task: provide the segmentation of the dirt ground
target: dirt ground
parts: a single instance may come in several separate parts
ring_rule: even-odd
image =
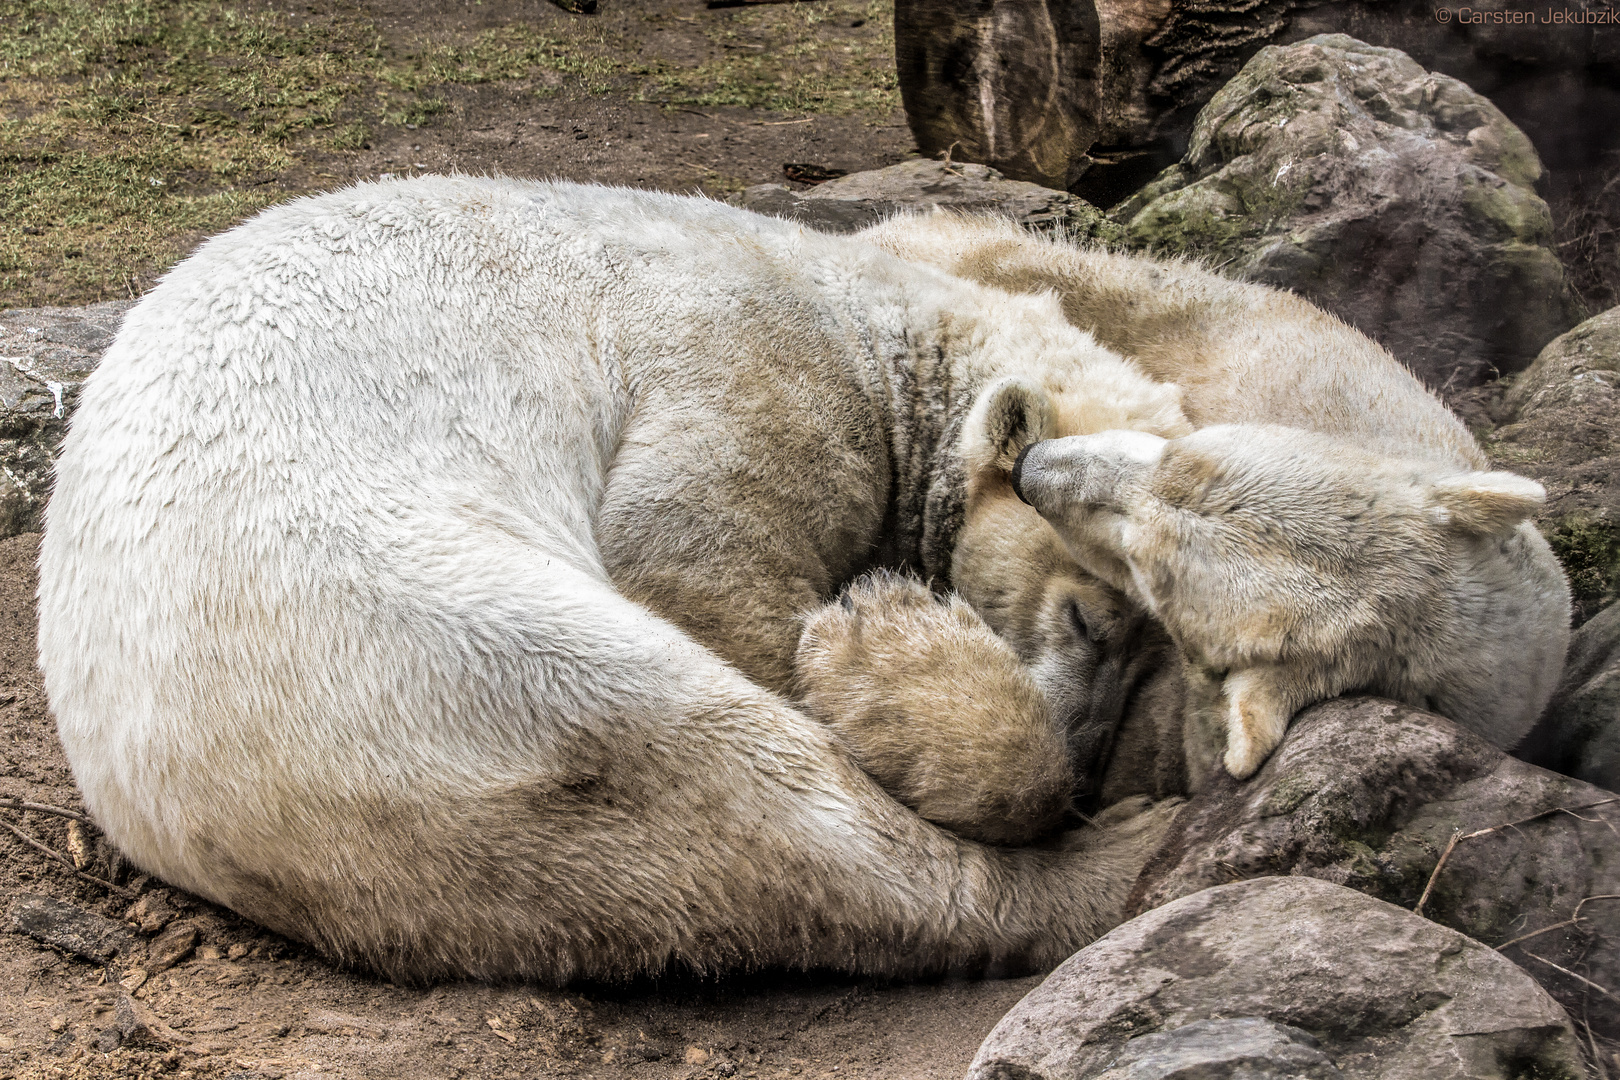
[[[101,1049],[133,969],[115,962],[109,969],[44,946],[21,934],[0,932],[0,1080],[46,1077],[345,1077],[405,1080],[470,1077],[586,1077],[670,1080],[702,1077],[951,1080],[961,1076],[986,1033],[1038,979],[898,985],[778,972],[709,982],[694,980],[554,990],[532,986],[456,983],[413,989],[335,969],[304,948],[213,906],[125,872],[117,877],[176,911],[166,933],[190,925],[199,932],[195,951],[173,967],[152,975],[132,993],[150,1029],[109,1053]],[[0,797],[82,809],[47,709],[34,658],[36,533],[0,542]],[[0,835],[0,910],[25,894],[43,894],[118,920],[132,902],[81,880],[6,833]],[[67,851],[66,821],[40,814],[4,811],[0,817],[59,851]],[[112,873],[99,858],[90,871]]]

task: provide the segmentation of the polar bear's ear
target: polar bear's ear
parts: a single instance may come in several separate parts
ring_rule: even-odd
[[[1019,377],[1008,377],[993,382],[980,395],[966,421],[963,439],[963,455],[971,475],[988,469],[1009,475],[1020,454],[1031,444],[1054,437],[1056,425],[1054,403],[1046,390],[1030,381]]]
[[[1471,472],[1438,480],[1431,487],[1431,510],[1441,524],[1479,535],[1498,535],[1510,532],[1535,512],[1545,499],[1545,488],[1533,481],[1507,472]]]

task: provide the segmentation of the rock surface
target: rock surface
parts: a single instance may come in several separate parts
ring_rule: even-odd
[[[1085,152],[1094,139],[1100,39],[1097,7],[1088,0],[897,0],[895,14],[896,63],[908,120],[922,152],[930,157],[949,151],[955,159],[992,165],[1014,178],[1065,190],[1084,170]]]
[[[10,930],[27,935],[43,943],[95,962],[106,963],[116,957],[126,959],[144,951],[139,938],[122,924],[49,897],[26,893],[20,896],[10,909]]]
[[[1536,727],[1527,736],[1515,755],[1534,764],[1614,792],[1620,792],[1620,606],[1610,606],[1575,632],[1561,683]]]
[[[1401,48],[1425,67],[1460,80],[1493,100],[1515,123],[1534,131],[1543,157],[1559,168],[1587,166],[1620,143],[1620,36],[1587,18],[1603,18],[1605,0],[1575,0],[1535,12],[1506,0],[1472,0],[1466,5],[1435,4],[1426,0],[1192,0],[1096,0],[1093,30],[1089,1],[1072,3],[1052,22],[1032,25],[1027,17],[1052,8],[1028,7],[1022,20],[993,15],[985,0],[901,0],[895,12],[901,87],[914,131],[926,151],[934,154],[956,141],[958,159],[995,162],[978,154],[992,102],[1001,126],[1027,131],[1060,102],[1072,109],[1091,109],[1072,129],[1076,136],[1093,131],[1094,142],[1047,140],[1048,153],[1069,147],[1070,190],[1107,205],[1120,199],[1182,154],[1195,115],[1262,45],[1287,45],[1323,33],[1348,32],[1372,45]],[[1096,46],[1092,89],[1076,83],[1071,63],[1066,82],[1045,74],[1056,69],[1047,42],[1055,37],[1084,54]],[[997,49],[1021,74],[1022,99],[1003,93],[994,74]],[[1542,11],[1562,17],[1549,23]]]
[[[99,360],[133,301],[109,301],[83,308],[12,309],[0,312],[0,538],[40,530],[40,515],[51,489],[53,459],[67,428],[67,419],[77,399],[79,385]]]
[[[1223,774],[1184,807],[1162,847],[1137,881],[1128,910],[1139,914],[1216,884],[1271,875],[1303,875],[1341,884],[1410,910],[1434,877],[1423,915],[1493,947],[1502,947],[1577,1017],[1585,1015],[1601,1035],[1620,1037],[1620,1009],[1590,982],[1612,992],[1620,988],[1620,901],[1586,898],[1620,895],[1620,798],[1600,788],[1520,762],[1444,718],[1381,699],[1337,699],[1309,708],[1295,718],[1282,745],[1250,781],[1240,784]],[[1465,833],[1433,876],[1450,839],[1457,832]]]
[[[1033,183],[1007,179],[998,171],[981,164],[949,164],[934,160],[913,160],[882,169],[854,173],[819,185],[801,194],[775,183],[748,188],[733,200],[746,209],[795,220],[826,232],[854,232],[900,211],[943,207],[961,212],[998,214],[1012,218],[1024,226],[1104,242],[1122,242],[1125,231],[1083,199]]]
[[[1542,167],[1528,139],[1490,102],[1454,79],[1428,73],[1403,53],[1332,34],[1291,46],[1264,48],[1199,114],[1185,158],[1111,213],[1127,224],[1131,244],[1157,252],[1202,256],[1235,275],[1294,290],[1379,340],[1428,384],[1445,394],[1526,367],[1545,344],[1578,321],[1579,312],[1551,243],[1551,212],[1533,189]]]
[[[1322,880],[1269,878],[1209,888],[1137,917],[1074,955],[1008,1013],[983,1044],[969,1071],[970,1080],[1144,1080],[1163,1077],[1578,1077],[1584,1073],[1573,1029],[1557,1003],[1510,961],[1484,945],[1384,902]]]
[[[1581,622],[1614,601],[1620,586],[1620,412],[1620,307],[1589,319],[1547,345],[1531,366],[1513,381],[1498,409],[1501,426],[1483,435],[1482,443],[1496,464],[1542,482],[1549,497],[1537,520],[1565,565]]]
[[[1097,1075],[1099,1080],[1191,1080],[1240,1076],[1248,1080],[1295,1078],[1302,1080],[1326,1080],[1344,1075],[1319,1048],[1319,1041],[1302,1029],[1257,1018],[1200,1020],[1163,1032],[1137,1036],[1128,1041],[1107,1069]]]

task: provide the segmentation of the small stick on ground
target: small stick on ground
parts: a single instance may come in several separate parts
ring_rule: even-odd
[[[1454,829],[1450,838],[1429,878],[1417,904],[1414,909],[1414,914],[1422,916],[1424,907],[1430,896],[1439,875],[1447,860],[1462,836],[1460,830]]]
[[[1545,958],[1525,950],[1520,950],[1527,956],[1553,968],[1595,990],[1614,1001],[1620,1002],[1620,997],[1603,986]]]
[[[1534,937],[1559,929],[1577,925],[1580,919],[1580,909],[1588,902],[1599,900],[1620,900],[1620,894],[1599,894],[1584,898],[1580,901],[1569,919],[1514,938],[1495,947],[1499,951]]]
[[[49,847],[8,822],[0,819],[0,826],[10,832],[27,845],[60,864],[76,877],[99,886],[109,891],[130,899],[136,899],[139,893],[81,871],[75,867],[70,857]]]
[[[49,814],[78,821],[84,824],[94,824],[88,816],[80,812],[46,804],[24,801],[0,796],[0,808],[37,812]]]
[[[1585,1031],[1593,1063],[1598,1073],[1598,1080],[1609,1080],[1608,1071],[1602,1059],[1602,1054],[1596,1042],[1595,1035],[1590,1024],[1585,1015],[1585,1009],[1583,1004],[1583,1016],[1580,1022],[1581,1026]]]

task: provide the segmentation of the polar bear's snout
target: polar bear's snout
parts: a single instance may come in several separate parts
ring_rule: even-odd
[[[1145,432],[1118,430],[1046,440],[1030,444],[1020,454],[1013,470],[1012,483],[1018,497],[1045,516],[1069,508],[1124,510],[1131,500],[1133,489],[1145,484],[1164,452],[1169,440]]]

